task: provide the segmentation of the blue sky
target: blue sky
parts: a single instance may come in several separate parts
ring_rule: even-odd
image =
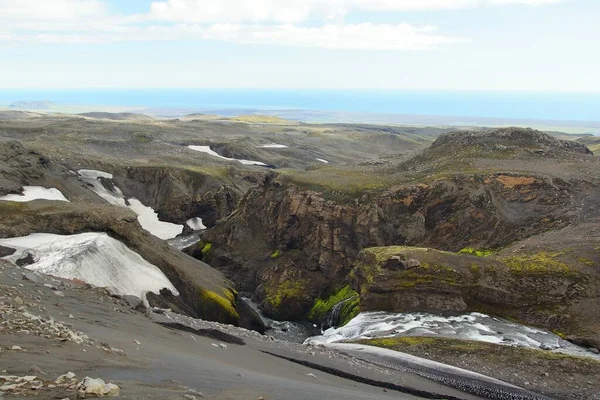
[[[243,88],[374,88],[421,90],[589,91],[600,92],[600,54],[597,50],[600,36],[597,18],[600,13],[600,2],[595,0],[225,0],[0,0],[0,88],[178,88],[182,87]]]

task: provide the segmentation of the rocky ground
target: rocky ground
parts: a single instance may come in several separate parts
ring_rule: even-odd
[[[412,375],[382,368],[323,348],[289,344],[255,332],[216,323],[198,321],[199,329],[183,330],[153,322],[143,313],[133,310],[125,300],[108,295],[106,291],[30,273],[4,262],[0,272],[2,322],[0,326],[0,369],[2,373],[0,390],[11,398],[78,398],[95,397],[90,394],[83,395],[86,389],[118,393],[120,399],[152,398],[269,399],[287,398],[302,399],[328,398],[341,399],[420,398],[409,393],[438,393],[434,398],[474,399],[478,398]],[[379,382],[376,386],[359,383],[368,379]],[[170,320],[166,317],[157,317],[164,324]],[[337,377],[344,372],[350,379]],[[104,386],[98,384],[97,379],[104,380]]]

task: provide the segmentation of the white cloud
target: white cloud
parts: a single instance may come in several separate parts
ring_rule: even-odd
[[[565,0],[256,0],[252,1],[242,0],[168,0],[152,2],[149,17],[158,20],[184,22],[227,22],[231,23],[244,21],[255,22],[278,22],[287,23],[304,21],[312,17],[322,17],[329,18],[342,16],[352,11],[368,10],[373,11],[418,11],[464,9],[483,6],[506,5],[522,5],[537,6],[561,2]]]
[[[339,49],[383,50],[426,50],[449,44],[463,42],[461,38],[445,36],[436,33],[436,28],[429,26],[416,27],[408,24],[390,25],[366,24],[335,25],[331,24],[313,28],[296,26],[291,24],[275,25],[217,24],[208,25],[192,24],[181,24],[173,26],[155,25],[144,27],[121,28],[112,31],[107,27],[103,31],[78,33],[58,33],[24,34],[11,37],[11,42],[66,43],[105,43],[123,41],[163,41],[184,39],[189,40],[211,40],[242,44],[252,44]]]
[[[152,2],[147,13],[131,15],[108,15],[103,0],[0,0],[0,43],[103,43],[125,41],[208,40],[245,44],[252,44],[339,49],[392,50],[426,50],[466,41],[466,39],[437,32],[436,28],[428,25],[355,23],[345,24],[342,17],[352,11],[370,10],[394,12],[422,10],[462,9],[474,7],[516,4],[534,6],[559,2],[565,0],[252,0],[164,0]]]
[[[87,17],[97,16],[103,14],[105,10],[104,2],[97,0],[0,0],[0,20],[24,20],[63,21]]]

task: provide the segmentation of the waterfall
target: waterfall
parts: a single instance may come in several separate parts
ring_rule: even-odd
[[[348,302],[357,298],[359,295],[356,295],[341,301],[334,306],[329,314],[323,327],[323,329],[327,329],[333,327],[338,327],[341,323],[342,317],[343,317],[342,313],[344,310],[344,305]]]

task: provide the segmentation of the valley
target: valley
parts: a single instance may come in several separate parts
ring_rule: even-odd
[[[600,165],[594,137],[520,128],[427,127],[293,122],[278,118],[189,115],[171,119],[124,113],[50,114],[30,111],[0,110],[0,306],[2,310],[0,368],[8,376],[26,376],[32,364],[45,372],[37,390],[15,378],[0,377],[6,397],[73,398],[85,375],[113,382],[121,388],[121,398],[314,399],[444,398],[449,399],[600,399],[600,337]],[[82,341],[34,333],[24,320],[46,327],[50,317],[70,328]],[[55,378],[72,370],[77,375],[70,384],[54,384]]]

